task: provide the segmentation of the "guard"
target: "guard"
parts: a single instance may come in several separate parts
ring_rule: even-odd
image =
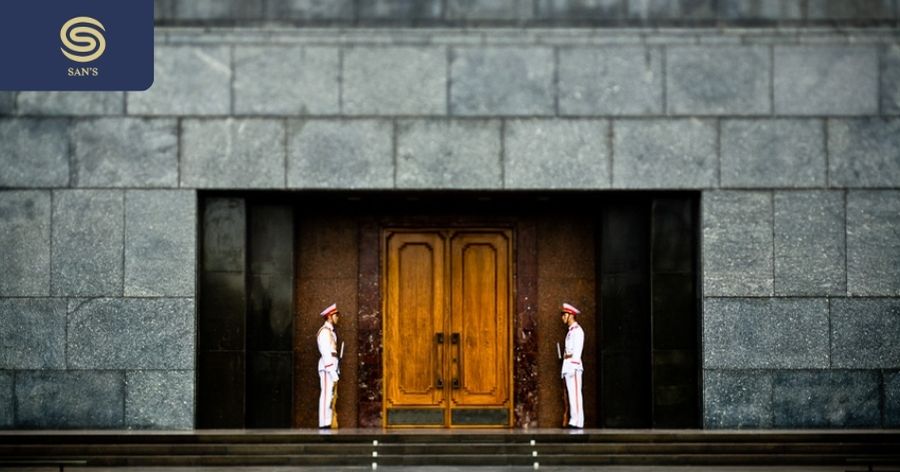
[[[561,375],[565,382],[567,396],[569,416],[567,427],[572,428],[584,428],[584,416],[582,386],[583,367],[582,362],[582,354],[584,343],[584,331],[575,319],[581,313],[577,308],[567,303],[563,303],[561,310],[561,321],[568,326],[568,330],[565,341],[565,353],[563,358]]]
[[[318,424],[320,429],[336,428],[337,424],[334,412],[334,401],[336,397],[336,390],[339,377],[339,360],[337,350],[337,336],[334,329],[338,323],[340,314],[335,303],[331,305],[321,312],[320,316],[326,320],[317,333],[317,342],[320,358],[318,365],[318,370],[321,390],[318,411]]]

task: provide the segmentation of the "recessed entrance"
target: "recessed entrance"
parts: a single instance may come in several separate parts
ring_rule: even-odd
[[[389,228],[383,230],[384,376],[384,421],[390,427],[508,427],[511,423],[512,350],[510,341],[512,236],[510,230],[483,228],[447,228],[409,229]]]

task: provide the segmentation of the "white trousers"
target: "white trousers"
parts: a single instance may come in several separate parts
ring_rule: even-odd
[[[569,405],[569,425],[584,428],[584,414],[582,388],[582,371],[578,370],[571,375],[564,376],[566,386]]]
[[[335,383],[332,375],[323,370],[319,372],[321,390],[320,395],[318,411],[318,421],[319,427],[330,427],[332,423],[332,401],[334,394],[334,387]]]

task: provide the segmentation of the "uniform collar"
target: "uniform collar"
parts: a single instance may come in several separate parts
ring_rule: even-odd
[[[571,331],[577,328],[580,328],[580,326],[577,322],[573,322],[573,324],[569,327],[569,331]]]
[[[334,329],[334,327],[332,323],[331,322],[326,320],[324,323],[323,327],[325,328],[333,331]]]

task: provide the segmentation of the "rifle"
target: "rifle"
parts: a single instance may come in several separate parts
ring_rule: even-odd
[[[569,404],[568,399],[567,388],[566,384],[565,377],[562,377],[562,389],[564,406],[564,410],[562,420],[562,427],[564,428],[568,426],[569,416]],[[559,343],[556,344],[558,358],[563,361],[562,355]]]
[[[338,429],[338,421],[336,409],[336,405],[338,396],[338,388],[337,390],[338,381],[335,381],[333,385],[333,395],[331,405],[332,416],[331,427],[333,429]],[[344,344],[342,341],[339,357],[339,359],[342,359],[344,350]]]

